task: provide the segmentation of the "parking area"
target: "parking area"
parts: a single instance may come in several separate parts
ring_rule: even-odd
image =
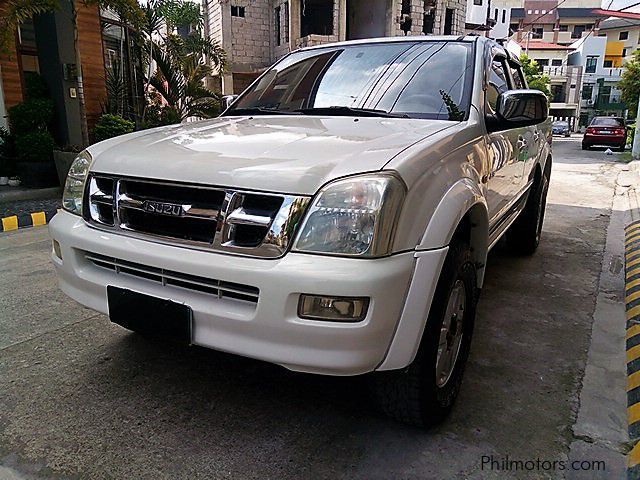
[[[296,478],[477,478],[552,477],[617,478],[624,475],[627,429],[624,361],[623,243],[625,211],[616,192],[624,165],[602,151],[581,151],[579,137],[554,140],[554,165],[541,247],[533,257],[515,257],[500,245],[491,253],[470,356],[461,395],[450,419],[435,429],[423,431],[396,423],[375,413],[368,398],[366,378],[332,378],[293,373],[275,366],[199,348],[182,347],[133,335],[110,323],[106,317],[84,309],[60,293],[49,258],[50,242],[45,226],[0,234],[0,479],[129,478],[141,479]],[[606,461],[606,472],[591,462],[578,471],[543,465],[517,473],[500,468],[504,458],[549,461]]]

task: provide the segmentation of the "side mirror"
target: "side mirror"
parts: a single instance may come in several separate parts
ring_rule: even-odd
[[[528,126],[541,123],[548,118],[549,108],[549,101],[545,94],[537,90],[509,90],[499,95],[497,102],[496,117],[494,122],[497,129],[508,129]]]
[[[231,105],[239,96],[240,95],[227,95],[222,97],[225,105],[225,108],[229,108]]]

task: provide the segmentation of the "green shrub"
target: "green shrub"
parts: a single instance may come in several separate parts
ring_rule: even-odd
[[[24,72],[24,79],[26,95],[26,99],[38,99],[49,98],[49,91],[47,86],[42,76],[36,72]]]
[[[153,104],[147,106],[146,110],[144,123],[142,128],[151,128],[180,123],[181,119],[179,113],[174,108],[167,106],[162,107],[158,105]]]
[[[634,123],[633,125],[629,125],[629,129],[627,135],[627,144],[632,145],[633,145],[633,143],[635,132],[636,126]]]
[[[17,137],[32,132],[39,130],[46,130],[53,117],[53,102],[48,99],[29,99],[8,109],[9,122],[12,134]]]
[[[0,127],[0,156],[5,158],[10,157],[16,157],[15,146],[15,139],[6,128]]]
[[[135,125],[134,122],[125,119],[119,115],[107,114],[103,114],[98,121],[95,127],[94,132],[95,139],[97,142],[111,138],[128,133],[134,132]]]
[[[0,176],[11,176],[15,174],[15,159],[16,155],[15,148],[15,138],[4,128],[0,127]]]
[[[44,162],[51,161],[53,150],[55,146],[54,140],[50,133],[46,131],[37,131],[22,135],[16,138],[16,148],[19,160],[25,162]]]

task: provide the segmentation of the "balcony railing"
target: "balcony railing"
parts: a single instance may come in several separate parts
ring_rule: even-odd
[[[618,78],[621,77],[623,72],[624,72],[624,68],[622,67],[619,67],[615,68],[603,68],[601,71],[603,76],[604,75],[610,77]]]
[[[570,74],[577,73],[578,66],[572,66],[563,65],[561,66],[543,66],[543,73],[551,77],[561,77],[559,76],[565,77]]]

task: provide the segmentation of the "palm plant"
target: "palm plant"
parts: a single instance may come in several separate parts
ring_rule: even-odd
[[[110,67],[105,69],[105,84],[107,92],[107,97],[103,109],[104,113],[118,115],[123,117],[126,115],[125,106],[127,102],[127,86],[123,75],[121,61],[115,58]]]
[[[203,16],[196,4],[182,0],[159,0],[149,2],[145,7],[144,48],[148,70],[146,77],[145,94],[153,100],[157,96],[149,94],[150,85],[161,98],[162,103],[175,112],[175,116],[183,120],[190,117],[207,118],[216,115],[220,110],[220,97],[205,86],[205,80],[216,69],[224,69],[225,57],[224,50],[216,43],[201,35],[201,28],[203,24]],[[183,36],[172,33],[174,27],[188,25],[191,31],[189,35]],[[161,31],[164,24],[167,28],[168,34]]]
[[[202,50],[189,51],[184,40],[177,36],[171,36],[164,48],[154,42],[152,57],[156,65],[155,73],[149,78],[150,85],[159,93],[170,108],[174,109],[181,120],[191,117],[206,118],[214,116],[220,111],[220,98],[216,93],[206,88],[204,81],[212,72],[212,67],[203,62]]]

